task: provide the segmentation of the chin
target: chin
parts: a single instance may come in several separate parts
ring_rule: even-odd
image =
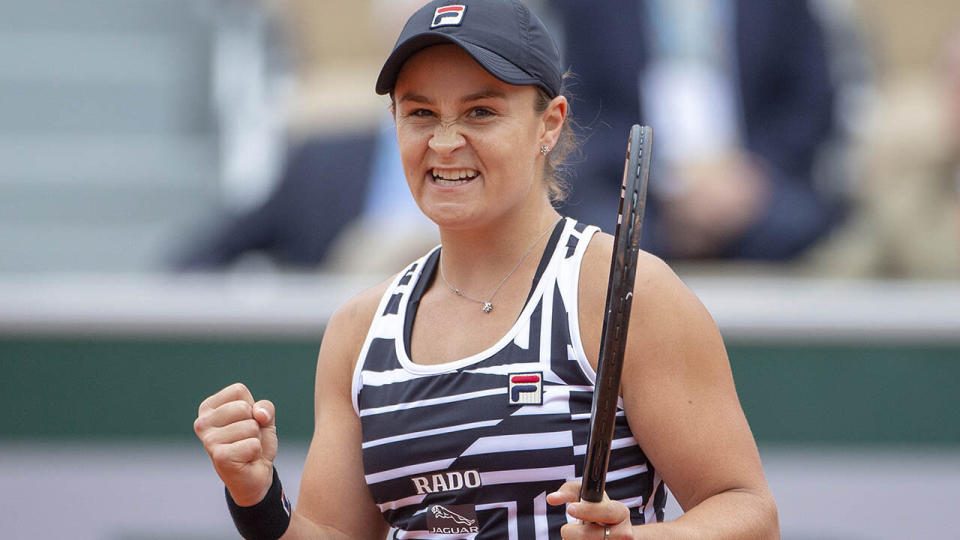
[[[424,214],[439,227],[449,229],[463,229],[478,225],[480,221],[479,217],[476,213],[462,207],[450,207],[454,205],[442,205],[445,207],[435,208],[426,208]]]

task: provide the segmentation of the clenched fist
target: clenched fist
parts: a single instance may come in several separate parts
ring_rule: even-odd
[[[216,471],[226,486],[234,500],[239,506],[252,506],[264,498],[272,482],[273,463],[278,447],[274,406],[269,400],[255,401],[247,387],[241,383],[235,383],[207,398],[200,404],[197,418],[194,423],[194,430],[210,456]]]

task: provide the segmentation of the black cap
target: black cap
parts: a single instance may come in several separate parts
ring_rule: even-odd
[[[559,49],[540,19],[518,0],[434,0],[418,10],[409,18],[379,75],[376,86],[377,94],[387,94],[393,90],[399,72],[403,65],[412,55],[429,46],[452,43],[461,47],[492,75],[511,85],[537,85],[553,98],[560,93],[562,74]]]

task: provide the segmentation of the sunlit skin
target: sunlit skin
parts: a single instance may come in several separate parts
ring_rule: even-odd
[[[550,210],[543,184],[543,161],[536,158],[541,144],[553,145],[556,139],[542,118],[534,112],[536,89],[531,86],[512,86],[493,77],[460,48],[452,45],[440,45],[423,50],[408,60],[399,74],[394,92],[397,133],[404,170],[411,193],[422,211],[442,228],[480,227],[510,215]],[[476,176],[459,185],[441,185],[433,179],[438,169],[448,175],[462,170]]]

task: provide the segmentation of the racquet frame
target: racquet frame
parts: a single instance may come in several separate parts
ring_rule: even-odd
[[[620,383],[630,317],[650,166],[652,130],[649,126],[633,125],[629,134],[615,237],[607,291],[596,381],[591,411],[590,434],[586,451],[580,497],[583,501],[598,502],[602,500],[619,398]]]

